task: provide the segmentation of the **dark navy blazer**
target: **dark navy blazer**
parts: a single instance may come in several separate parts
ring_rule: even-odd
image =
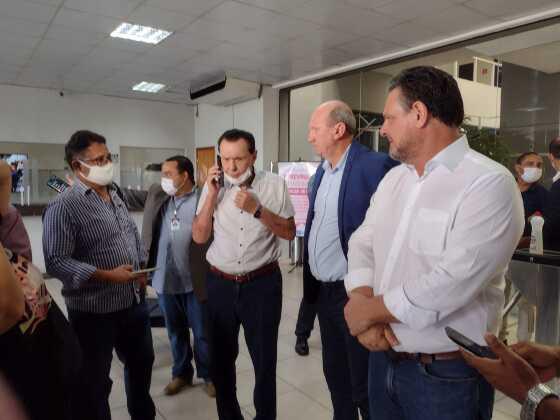
[[[390,169],[399,164],[386,154],[372,151],[354,140],[350,147],[340,186],[338,206],[338,216],[339,236],[343,252],[346,258],[348,250],[348,242],[352,233],[360,226],[364,219],[372,196],[381,180]],[[304,298],[307,303],[314,303],[317,298],[320,284],[310,271],[308,255],[308,245],[310,229],[314,216],[314,207],[317,191],[320,185],[324,172],[321,164],[316,173],[309,197],[309,207],[305,229],[303,257]]]

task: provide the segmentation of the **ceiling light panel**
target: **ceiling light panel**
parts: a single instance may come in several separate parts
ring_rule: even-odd
[[[160,29],[123,22],[109,35],[112,37],[120,38],[151,44],[157,44],[172,34],[171,32]]]

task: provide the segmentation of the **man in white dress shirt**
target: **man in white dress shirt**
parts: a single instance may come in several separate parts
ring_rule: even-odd
[[[218,179],[222,170],[217,166],[212,167],[201,195],[193,227],[193,238],[198,244],[208,241],[213,233],[214,237],[207,254],[210,269],[207,276],[207,307],[211,368],[211,377],[215,386],[218,415],[221,420],[243,420],[236,394],[236,372],[235,363],[238,353],[238,335],[242,324],[247,345],[255,370],[254,402],[257,420],[276,420],[276,377],[277,343],[282,303],[282,277],[277,261],[281,254],[279,238],[290,240],[295,236],[294,210],[284,180],[274,173],[253,170],[256,158],[255,141],[252,134],[242,130],[233,129],[225,132],[219,139],[218,146],[223,166],[224,186],[220,187]]]
[[[384,122],[381,133],[388,138],[391,156],[405,164],[392,169],[379,185],[363,223],[349,242],[349,271],[344,281],[351,298],[345,308],[345,316],[351,332],[370,350],[369,389],[370,410],[376,420],[491,419],[493,403],[493,390],[483,377],[463,361],[456,345],[447,338],[443,327],[451,326],[479,344],[484,344],[484,332],[496,333],[504,300],[503,291],[505,270],[523,230],[523,204],[513,177],[506,168],[470,149],[466,138],[460,130],[464,115],[462,98],[456,82],[449,74],[432,67],[416,67],[404,71],[392,80],[384,110]]]

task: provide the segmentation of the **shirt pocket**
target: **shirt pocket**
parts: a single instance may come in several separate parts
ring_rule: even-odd
[[[440,256],[444,249],[449,218],[449,214],[441,210],[425,208],[421,208],[412,224],[411,233],[409,241],[409,246],[411,250],[417,254],[429,256]]]

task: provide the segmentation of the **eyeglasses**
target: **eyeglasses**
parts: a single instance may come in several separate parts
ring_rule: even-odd
[[[89,163],[90,162],[95,165],[98,166],[103,166],[107,163],[112,161],[112,156],[109,154],[95,158],[89,159],[80,159],[81,161]]]

